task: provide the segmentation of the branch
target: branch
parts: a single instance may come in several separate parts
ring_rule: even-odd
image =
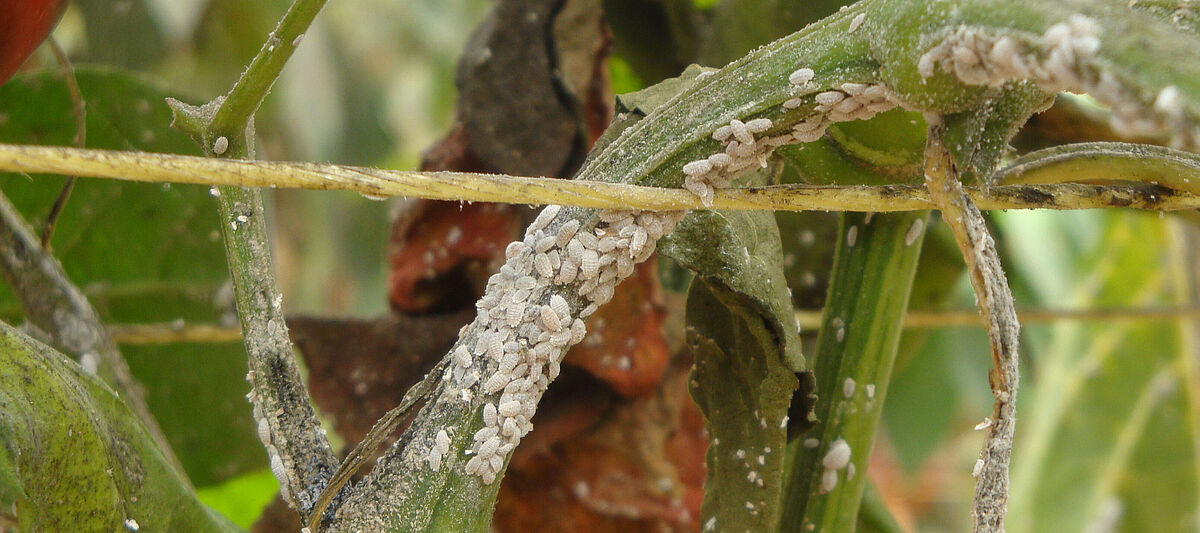
[[[282,496],[306,522],[315,503],[339,463],[316,417],[297,366],[282,312],[282,296],[276,288],[260,190],[241,187],[242,183],[231,183],[216,190],[228,260],[235,290],[237,308],[249,360],[250,397],[259,434],[268,453],[272,470],[279,482]],[[326,0],[295,0],[230,92],[199,108],[168,99],[175,116],[174,125],[193,137],[210,157],[253,158],[253,115]]]
[[[1042,324],[1066,321],[1094,321],[1101,322],[1200,319],[1200,307],[1153,307],[1149,308],[1109,308],[1064,310],[1048,309],[1029,309],[1018,311],[1019,321],[1024,324]],[[929,311],[909,311],[904,318],[904,328],[911,329],[958,327],[975,327],[980,325],[979,312],[975,310],[933,310]],[[820,309],[796,310],[795,316],[801,330],[814,330],[821,327],[824,310]]]
[[[927,140],[925,171],[927,185],[963,254],[983,320],[987,327],[992,350],[993,366],[989,379],[995,398],[992,419],[976,470],[975,500],[972,509],[976,532],[1002,532],[1008,494],[1009,478],[1008,473],[1014,432],[1018,373],[1019,326],[1014,300],[1003,271],[993,239],[979,210],[962,188],[952,157],[943,144],[941,120],[927,120],[932,125]]]
[[[49,47],[60,67],[68,93],[73,105],[72,110],[76,125],[76,132],[72,141],[75,147],[83,149],[86,145],[86,109],[75,73],[74,68],[66,54],[54,38],[50,36],[47,40]],[[73,188],[76,176],[68,176],[46,217],[46,221],[41,234],[41,247],[49,251],[51,240],[58,217],[64,208]]]
[[[213,343],[242,341],[243,337],[240,330],[237,326],[230,327],[213,324],[158,323],[146,324],[110,324],[106,326],[114,341],[119,344],[142,345],[156,345],[188,342],[201,343]]]
[[[538,204],[661,211],[704,208],[703,202],[688,191],[615,183],[470,173],[397,171],[318,163],[229,160],[176,155],[0,144],[0,171],[71,174],[145,182],[165,182],[256,187],[353,191],[372,196],[404,196],[448,200]],[[819,186],[785,185],[764,187],[716,190],[711,208],[730,210],[761,209],[792,211],[806,210],[888,212],[923,210],[935,207],[928,191],[919,186]],[[1121,207],[1167,211],[1200,209],[1200,196],[1157,185],[1110,186],[1072,184],[1045,186],[998,186],[966,189],[980,209],[1087,209]],[[1030,165],[1004,171],[1003,182],[1023,182],[1021,168],[1045,177],[1043,166]],[[1181,164],[1176,181],[1193,179],[1200,185],[1200,165],[1189,175]],[[1156,174],[1126,172],[1125,179],[1154,182]],[[1172,158],[1183,152],[1171,151]]]
[[[65,353],[74,355],[85,369],[100,376],[116,390],[141,420],[169,463],[182,475],[184,471],[157,422],[147,407],[141,385],[137,383],[113,340],[103,326],[98,314],[80,290],[71,283],[60,263],[43,249],[38,238],[7,198],[0,194],[0,272],[18,299],[28,321],[48,338],[48,343]]]

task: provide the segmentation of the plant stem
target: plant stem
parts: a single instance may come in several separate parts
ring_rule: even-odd
[[[890,379],[929,212],[921,212],[882,214],[845,213],[842,220],[830,287],[819,336],[814,373],[817,380],[818,400],[814,410],[819,421],[815,427],[789,444],[789,466],[780,531],[853,531],[857,522],[859,505],[866,480],[867,464]],[[822,463],[834,445],[850,450],[849,462],[832,470]]]
[[[964,190],[959,180],[953,157],[943,143],[941,121],[926,119],[931,124],[926,153],[926,179],[928,187],[963,254],[992,349],[993,366],[988,378],[995,397],[992,417],[976,469],[975,499],[972,508],[975,533],[1002,532],[1008,499],[1009,469],[1015,425],[1016,397],[1018,385],[1019,325],[1013,296],[1005,277],[993,239],[981,214]]]
[[[237,308],[249,360],[250,395],[259,431],[284,497],[306,523],[317,500],[339,463],[316,417],[298,369],[282,312],[282,296],[276,288],[260,189],[224,185],[216,189],[227,256],[235,290]],[[231,91],[200,108],[169,100],[176,117],[175,124],[199,142],[207,155],[241,159],[253,157],[253,115],[326,0],[295,0]]]
[[[52,36],[47,39],[48,45],[60,67],[69,96],[72,102],[72,109],[77,131],[72,141],[76,148],[86,148],[86,110],[74,69],[67,55]],[[51,207],[42,230],[40,242],[43,249],[49,250],[56,223],[69,198],[76,180],[76,176],[68,176],[60,192]]]
[[[461,201],[482,201],[665,211],[705,208],[696,196],[681,190],[627,184],[469,173],[396,171],[317,163],[300,163],[214,159],[177,155],[0,144],[0,171],[36,173],[71,173],[86,177],[100,177],[146,182],[163,182],[320,190],[348,190],[376,196],[402,196]],[[727,210],[765,209],[791,211],[821,210],[826,211],[890,212],[925,210],[935,206],[927,190],[919,186],[819,186],[783,185],[766,187],[721,189],[716,191],[712,208]],[[1089,209],[1119,207],[1171,211],[1200,209],[1200,196],[1157,185],[1105,185],[1061,184],[1049,185],[970,187],[965,189],[980,209]],[[1177,180],[1194,179],[1200,185],[1200,167],[1159,161],[1180,173]],[[1157,173],[1124,173],[1125,180],[1152,181]],[[1020,181],[1020,172],[1005,171],[1004,182]],[[1076,179],[1088,179],[1087,173],[1079,173]]]
[[[234,86],[223,98],[206,129],[210,138],[214,140],[219,136],[228,137],[230,144],[229,149],[235,153],[244,148],[248,154],[254,151],[248,148],[253,138],[244,134],[258,108],[292,54],[301,41],[305,32],[327,0],[295,0]]]

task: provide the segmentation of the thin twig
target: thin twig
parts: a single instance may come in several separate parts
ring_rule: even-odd
[[[74,68],[67,55],[52,35],[47,40],[48,45],[61,69],[66,87],[73,104],[72,109],[76,127],[76,132],[72,142],[75,147],[83,149],[86,145],[86,107],[75,74]],[[76,180],[76,176],[67,176],[60,192],[51,207],[41,234],[41,246],[48,251],[57,220],[69,198]]]
[[[354,191],[371,196],[405,196],[447,200],[542,204],[662,211],[705,208],[695,195],[683,190],[612,183],[469,173],[396,171],[318,163],[228,160],[176,155],[0,144],[0,171],[39,173],[71,173],[83,176],[147,182],[165,182],[256,187]],[[810,210],[884,212],[923,210],[935,207],[928,191],[920,186],[819,186],[785,185],[765,187],[721,189],[715,195],[712,208],[730,210],[763,209],[790,211]],[[966,189],[980,209],[1087,209],[1121,207],[1167,211],[1200,209],[1200,196],[1156,185],[1106,185],[1062,184],[1033,186],[997,186]]]
[[[938,121],[927,120],[931,123],[925,156],[926,184],[942,215],[954,235],[966,263],[983,321],[987,328],[992,351],[993,365],[989,378],[995,401],[990,425],[976,470],[975,500],[973,504],[974,530],[978,533],[1002,532],[1008,497],[1009,469],[1015,425],[1016,394],[1018,385],[1019,325],[1014,300],[1003,271],[993,239],[980,212],[962,187],[952,158],[941,140],[941,127]]]
[[[1066,310],[1044,309],[1028,309],[1018,311],[1019,321],[1024,324],[1042,324],[1069,321],[1097,321],[1101,322],[1126,321],[1145,321],[1191,319],[1200,319],[1200,307],[1162,307],[1158,308],[1122,308]],[[905,329],[919,329],[953,327],[980,327],[980,316],[978,310],[965,310],[954,310],[909,311],[905,316],[904,323]],[[795,317],[801,330],[814,330],[820,327],[823,311],[819,309],[796,310]]]
[[[49,344],[66,353],[75,356],[83,367],[99,375],[119,393],[133,412],[140,418],[168,461],[181,475],[184,471],[157,422],[146,405],[144,391],[134,378],[116,345],[103,326],[97,312],[79,289],[72,284],[58,261],[44,251],[33,231],[6,197],[0,194],[0,272],[19,300],[27,320],[48,338]]]
[[[148,324],[110,324],[106,326],[114,341],[119,344],[142,345],[155,345],[187,342],[198,343],[213,343],[242,341],[243,337],[240,328],[236,326],[224,326],[213,324],[204,324],[150,323]]]

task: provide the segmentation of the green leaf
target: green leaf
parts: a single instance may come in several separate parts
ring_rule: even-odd
[[[705,417],[711,440],[707,456],[708,473],[701,521],[723,531],[761,531],[773,528],[779,515],[778,501],[782,485],[783,451],[786,441],[788,408],[799,383],[795,373],[805,370],[790,298],[783,273],[781,244],[773,213],[704,211],[690,213],[661,244],[658,250],[698,274],[689,291],[687,307],[688,340],[695,359],[691,392]]]
[[[806,370],[782,264],[782,247],[778,230],[772,213],[763,211],[698,211],[690,214],[681,221],[673,232],[661,241],[660,251],[694,272],[709,283],[720,283],[726,290],[742,295],[763,320],[779,346],[784,361],[793,372]]]
[[[1031,350],[1032,372],[1019,414],[1022,424],[1014,452],[1009,528],[1010,532],[1095,530],[1175,532],[1196,530],[1196,503],[1200,496],[1200,436],[1196,428],[1198,386],[1193,325],[1187,320],[1137,320],[1096,323],[1063,322],[1050,329],[1051,339],[1040,349]],[[1183,241],[1176,222],[1147,214],[1111,212],[1087,217],[1103,232],[1080,253],[1068,255],[1064,278],[1081,282],[1042,293],[1046,305],[1068,308],[1136,308],[1187,304],[1192,290],[1191,262],[1179,248]],[[1045,217],[1040,231],[1029,222],[1022,223],[1015,268],[1040,270],[1048,241],[1042,237],[1071,219]]]
[[[15,480],[21,493],[16,500],[16,514],[22,531],[124,531],[139,528],[148,531],[237,532],[237,527],[199,503],[184,481],[165,460],[142,424],[110,389],[60,354],[0,322],[0,464],[6,468],[0,479]]]
[[[774,334],[766,326],[757,306],[744,296],[729,290],[719,283],[697,280],[689,292],[687,305],[688,339],[695,362],[690,386],[691,394],[704,415],[711,439],[706,458],[708,477],[705,484],[705,497],[701,510],[703,527],[711,531],[767,531],[773,528],[779,513],[778,500],[782,483],[788,405],[798,382],[795,376],[781,361],[779,345]]]
[[[78,180],[58,223],[51,249],[72,281],[83,289],[106,323],[190,322],[211,323],[233,319],[232,302],[225,300],[221,289],[229,280],[214,202],[206,188],[196,186],[140,184],[101,180]],[[265,455],[254,434],[254,424],[245,398],[245,354],[240,342],[123,346],[122,351],[136,377],[146,386],[148,404],[192,480],[201,487],[246,471],[266,467]],[[169,128],[170,114],[163,101],[166,91],[145,79],[108,68],[81,68],[76,73],[86,105],[89,147],[197,154],[196,145],[182,133]],[[25,142],[60,145],[70,144],[75,125],[65,85],[56,72],[15,77],[0,90],[0,142]],[[40,227],[63,182],[62,176],[39,176],[34,179],[0,174],[0,187],[35,227]],[[0,289],[0,317],[13,321],[21,312],[8,288]]]
[[[197,494],[201,502],[219,512],[241,527],[249,527],[259,518],[263,511],[275,498],[279,491],[279,484],[269,468],[237,476],[220,484],[198,490]]]

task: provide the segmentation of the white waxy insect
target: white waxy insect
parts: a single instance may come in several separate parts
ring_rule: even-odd
[[[566,300],[561,295],[555,294],[550,297],[549,305],[561,318],[567,318],[570,313],[570,309]]]
[[[477,474],[482,464],[481,460],[477,455],[468,460],[463,470],[468,474]]]
[[[586,326],[583,320],[576,318],[571,325],[571,338],[570,340],[571,344],[576,344],[582,341],[586,334]]]
[[[624,219],[632,216],[631,212],[626,210],[612,209],[608,209],[599,212],[598,217],[602,222],[612,224]]]
[[[714,140],[719,141],[726,141],[732,134],[732,130],[730,126],[720,126],[714,130],[712,136]]]
[[[568,258],[563,260],[558,275],[555,279],[556,283],[568,284],[574,281],[578,275],[579,269],[577,262],[573,258]]]
[[[507,325],[514,328],[518,326],[523,319],[526,307],[525,302],[519,302],[507,308],[505,317]]]
[[[495,426],[497,422],[497,410],[495,405],[491,403],[485,403],[482,410],[483,419],[485,426]],[[475,440],[481,440],[480,433],[487,429],[489,429],[486,427],[475,434]]]
[[[523,407],[521,401],[511,400],[506,402],[501,403],[498,410],[500,415],[507,417],[515,417],[523,411]]]
[[[917,218],[912,224],[906,233],[905,238],[905,242],[906,246],[911,246],[919,239],[922,233],[924,224],[923,219]]]
[[[535,242],[534,251],[540,254],[545,252],[555,246],[556,241],[556,237],[552,236],[547,236],[539,239]]]
[[[511,418],[507,418],[503,423],[501,434],[512,437],[520,435],[520,428],[515,419]]]
[[[800,98],[792,98],[783,102],[782,106],[786,109],[795,109],[800,107],[804,104],[804,100]]]
[[[557,232],[555,236],[555,244],[559,247],[564,247],[570,242],[577,232],[581,224],[579,220],[570,220],[562,225]]]
[[[485,330],[478,335],[478,336],[472,353],[477,356],[481,356],[487,353],[487,351],[493,332],[490,330]]]
[[[537,286],[537,281],[534,277],[530,276],[522,276],[515,281],[513,287],[518,290],[530,290]]]
[[[582,255],[585,249],[583,244],[579,238],[573,238],[566,245],[566,249],[568,257],[578,260]]]
[[[809,448],[815,448],[819,446],[820,442],[817,438],[809,438],[804,440],[803,443],[804,447]]]
[[[510,377],[501,373],[495,373],[485,382],[484,387],[485,392],[491,394],[500,391],[506,386],[510,379]]]
[[[857,237],[858,229],[856,225],[850,227],[847,231],[846,238],[847,246],[852,247],[855,245]]]
[[[826,91],[817,94],[814,98],[817,103],[824,106],[832,106],[842,101],[846,95],[840,91],[834,90]]]
[[[756,146],[753,142],[749,143],[742,143],[731,143],[727,148],[727,153],[736,158],[746,158],[754,154],[756,150]],[[736,162],[731,165],[730,170],[736,170]]]
[[[585,249],[594,249],[597,247],[599,239],[595,233],[589,232],[582,232],[577,235],[577,238]]]
[[[443,455],[438,449],[434,449],[429,452],[427,459],[430,466],[431,471],[435,472],[439,471],[441,466]]]
[[[512,370],[512,375],[518,377],[526,375],[528,368],[528,363],[520,363]]]
[[[746,129],[751,133],[756,134],[764,132],[770,129],[773,123],[770,119],[764,118],[756,118],[745,123]]]
[[[618,239],[612,236],[608,236],[601,238],[598,244],[598,251],[602,254],[607,254],[617,247],[617,243]]]
[[[487,354],[488,358],[495,360],[500,360],[503,355],[504,355],[502,338],[498,335],[492,335],[490,345],[489,343]]]
[[[501,443],[501,439],[497,436],[493,436],[481,444],[478,449],[478,457],[483,458],[489,458],[494,455]]]
[[[849,377],[844,380],[843,386],[843,393],[846,398],[850,398],[853,396],[856,389],[856,383],[854,379]]]
[[[860,13],[853,18],[849,24],[848,33],[854,33],[863,23],[865,19],[866,13]]]
[[[851,449],[844,439],[838,439],[831,444],[829,449],[822,459],[822,465],[828,470],[835,470],[843,468],[848,464],[851,457]]]
[[[553,267],[548,256],[544,253],[540,253],[535,256],[534,263],[534,268],[543,279],[552,279],[554,274]]]
[[[708,156],[707,160],[713,167],[718,169],[726,167],[732,162],[732,158],[727,154],[719,152]],[[643,221],[643,225],[647,222]]]
[[[1164,88],[1158,93],[1153,106],[1155,111],[1167,115],[1179,115],[1183,110],[1183,98],[1181,93],[1178,88],[1172,85]]]
[[[744,144],[753,144],[754,138],[745,123],[737,119],[732,119],[729,125],[734,138]]]
[[[840,90],[851,96],[858,96],[864,94],[870,85],[862,83],[848,82],[841,84]]]
[[[517,352],[507,352],[499,360],[498,372],[506,374],[510,374],[518,365],[520,361],[520,354]]]
[[[845,121],[850,119],[862,106],[861,102],[857,98],[849,97],[838,103],[837,105],[833,106],[832,112],[841,116],[831,115],[831,118],[836,121]]]
[[[684,174],[691,176],[701,176],[713,170],[713,166],[711,162],[706,159],[701,159],[692,161],[684,165],[682,169]]]
[[[556,217],[563,206],[557,205],[549,205],[538,215],[530,227],[531,231],[543,229]]]
[[[865,391],[868,399],[873,399],[875,395],[876,386],[873,384],[867,384],[865,387]]]
[[[502,455],[496,454],[491,456],[489,460],[490,466],[494,472],[499,472],[503,467],[504,461]]]
[[[227,137],[223,136],[219,136],[214,142],[212,147],[214,155],[222,155],[228,150],[229,146],[229,141]]]
[[[789,83],[798,86],[804,85],[811,81],[815,77],[815,72],[810,68],[800,68],[789,75]]]
[[[270,467],[272,472],[275,477],[281,484],[285,484],[288,480],[287,473],[281,458],[272,445],[269,449],[270,461]]]
[[[519,289],[512,291],[506,296],[506,300],[509,305],[512,305],[519,302],[523,302],[527,300],[531,293],[531,289]],[[524,276],[528,278],[532,276]]]
[[[837,472],[836,470],[826,470],[822,475],[821,480],[820,491],[822,494],[830,492],[836,487],[838,481]]]
[[[561,255],[557,249],[552,249],[545,254],[548,258],[551,266],[553,270],[557,270],[561,267],[562,259]]]
[[[267,420],[264,416],[257,419],[256,426],[258,436],[261,442],[265,445],[270,445],[272,441],[270,428]]]
[[[580,259],[580,278],[586,280],[594,278],[597,274],[599,266],[599,254],[594,250],[589,249],[583,252]]]
[[[646,244],[649,238],[648,232],[644,228],[639,227],[630,239],[629,247],[631,256],[636,256]]]
[[[471,355],[465,346],[460,345],[453,353],[455,363],[464,368],[470,367],[472,363],[472,359]]]
[[[599,307],[599,305],[595,303],[590,303],[581,310],[580,315],[581,318],[585,319],[595,314]]]
[[[608,284],[598,286],[591,296],[593,301],[602,305],[608,302],[612,299],[614,292],[614,286]]]
[[[511,259],[521,254],[526,250],[526,246],[522,242],[518,241],[514,241],[507,246],[505,250],[505,255],[507,259]]]
[[[472,371],[470,372],[466,372],[460,380],[459,385],[463,390],[464,401],[470,401],[470,397],[473,397],[473,393],[468,389],[473,386],[478,382],[479,376],[477,372]]]

